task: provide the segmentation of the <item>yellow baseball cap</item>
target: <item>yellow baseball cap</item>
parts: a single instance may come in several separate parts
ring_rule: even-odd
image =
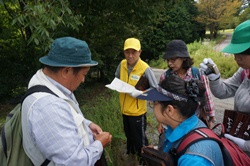
[[[124,45],[124,50],[130,49],[134,49],[138,51],[142,50],[141,49],[141,45],[139,40],[135,38],[129,38],[125,40]]]

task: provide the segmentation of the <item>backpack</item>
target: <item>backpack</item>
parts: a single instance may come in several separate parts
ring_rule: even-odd
[[[40,85],[36,85],[36,86],[29,88],[25,94],[22,98],[21,102],[7,115],[5,123],[3,127],[2,127],[0,143],[0,156],[1,166],[33,166],[33,164],[29,158],[26,154],[23,147],[22,140],[22,131],[21,114],[21,110],[22,106],[21,105],[25,98],[33,93],[38,92],[44,92],[52,94],[57,96],[57,95],[53,93],[50,89],[45,86]],[[42,164],[42,166],[45,166],[49,164],[50,160],[46,159]]]
[[[223,155],[224,165],[227,166],[249,166],[250,164],[250,157],[244,152],[234,143],[230,140],[224,137],[224,127],[221,123],[216,125],[215,126],[212,130],[204,127],[198,128],[191,131],[183,138],[179,145],[177,149],[178,150],[174,149],[171,150],[173,155],[175,156],[174,161],[176,164],[177,162],[179,157],[185,153],[185,152],[192,144],[202,140],[212,140],[216,141],[219,145],[221,149]],[[218,128],[220,125],[221,127],[221,135],[218,136],[213,130]]]
[[[147,166],[174,166],[172,158],[170,154],[153,148],[151,147],[144,146],[143,148],[142,146],[142,151],[141,156],[143,160],[146,165]]]
[[[194,78],[199,78],[197,79],[201,80],[201,78],[200,74],[199,69],[195,67],[191,67],[192,74]],[[166,72],[166,76],[169,76],[171,73],[172,69],[168,69]]]

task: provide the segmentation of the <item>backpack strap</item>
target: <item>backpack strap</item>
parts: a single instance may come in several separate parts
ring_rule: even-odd
[[[221,141],[219,137],[210,129],[205,127],[200,127],[202,128],[198,128],[191,131],[183,138],[179,145],[177,149],[177,153],[181,153],[184,154],[187,149],[193,144],[201,140],[213,140],[221,144]]]
[[[169,68],[166,72],[165,75],[167,78],[171,73],[172,69]]]
[[[47,87],[43,85],[36,85],[28,89],[24,95],[21,100],[21,103],[23,103],[24,99],[28,96],[36,92],[44,92],[52,94],[58,97],[58,95],[57,95]]]
[[[191,67],[192,74],[194,78],[199,78],[197,79],[201,80],[199,69],[196,67]]]
[[[199,69],[196,67],[191,67],[191,71],[194,78],[199,78],[197,79],[201,80]],[[168,77],[171,73],[172,69],[168,69],[166,72],[166,75],[164,76]]]

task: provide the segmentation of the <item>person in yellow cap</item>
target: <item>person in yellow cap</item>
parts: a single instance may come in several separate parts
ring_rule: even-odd
[[[250,113],[250,54],[250,20],[247,20],[237,26],[234,31],[231,42],[221,51],[224,52],[229,53],[234,55],[234,58],[239,67],[239,69],[235,72],[233,76],[227,79],[223,80],[220,77],[220,72],[214,73],[214,72],[207,74],[210,81],[210,85],[211,91],[215,97],[221,99],[225,99],[230,97],[234,97],[234,110],[239,112]],[[242,150],[250,152],[250,140],[246,141],[240,138],[237,138],[227,134],[225,136],[234,141]],[[206,57],[200,65],[201,68],[204,72],[208,69],[207,64],[211,64],[214,66],[216,66],[212,59]],[[250,133],[247,131],[243,134],[250,139],[249,135]]]
[[[117,68],[115,73],[115,77],[120,79],[125,82],[131,85],[136,87],[138,90],[133,93],[129,94],[125,93],[120,93],[120,105],[121,111],[123,115],[123,121],[124,129],[127,140],[127,154],[137,155],[141,163],[141,148],[148,145],[148,140],[145,133],[146,129],[146,123],[147,101],[135,98],[144,92],[143,91],[151,87],[157,87],[157,81],[154,74],[152,70],[147,63],[141,60],[140,56],[142,51],[141,49],[141,45],[139,40],[135,38],[127,38],[124,43],[124,51],[125,59],[121,61]],[[144,88],[137,87],[139,80],[147,80],[149,86],[141,86]],[[144,82],[143,84],[148,84]]]

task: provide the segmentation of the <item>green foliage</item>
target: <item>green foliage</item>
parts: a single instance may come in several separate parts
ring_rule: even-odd
[[[205,34],[205,28],[200,23],[196,22],[194,18],[199,14],[196,7],[192,1],[181,1],[177,3],[170,2],[161,4],[162,8],[159,11],[154,19],[150,23],[148,30],[144,32],[144,39],[146,42],[146,48],[150,50],[153,54],[153,58],[157,59],[157,56],[163,51],[165,51],[165,47],[168,42],[174,39],[181,39],[187,43],[189,43],[199,39]]]
[[[78,30],[79,26],[83,24],[79,21],[83,20],[80,15],[74,15],[68,6],[68,2],[63,0],[55,1],[28,1],[24,3],[24,1],[10,0],[12,1],[2,1],[0,8],[0,60],[0,65],[2,69],[0,73],[0,100],[8,99],[10,97],[15,97],[23,93],[22,91],[27,85],[30,78],[41,65],[38,60],[48,49],[55,36],[59,36],[65,32],[69,28],[72,30]]]
[[[246,7],[248,8],[245,8],[243,12],[239,15],[239,23],[237,25],[245,21],[250,19],[250,7]]]
[[[152,59],[157,59],[161,52],[165,50],[165,44],[170,40],[176,38],[181,38],[188,43],[200,38],[202,26],[195,21],[194,17],[198,14],[192,0],[178,1],[167,1],[163,0],[159,1],[147,0],[132,1],[120,0],[107,0],[109,1],[98,0],[94,1],[90,0],[57,0],[59,1],[49,0],[45,1],[39,0],[33,1],[29,0],[25,1],[12,0],[8,1],[2,1],[0,8],[0,50],[0,65],[4,66],[4,72],[0,73],[1,82],[0,88],[5,90],[0,92],[0,98],[9,98],[10,92],[16,89],[16,87],[26,87],[29,79],[41,65],[38,60],[40,56],[45,56],[53,39],[63,36],[71,36],[85,40],[88,44],[92,53],[92,58],[100,63],[96,68],[101,72],[101,82],[109,82],[113,79],[115,70],[120,61],[124,58],[123,51],[123,44],[125,39],[129,37],[135,37],[141,40],[142,47],[142,51],[141,59],[148,61]]]
[[[237,64],[234,59],[234,56],[232,55],[226,55],[226,56],[222,53],[214,50],[215,45],[214,43],[216,42],[199,42],[195,41],[194,43],[187,44],[190,55],[190,57],[194,59],[194,66],[199,68],[200,64],[203,60],[205,58],[211,58],[215,63],[217,65],[220,72],[222,78],[227,78],[232,76],[237,70],[239,68]],[[151,67],[167,69],[167,65],[166,62],[164,62],[162,58],[160,59],[151,61],[150,64]]]
[[[68,1],[62,0],[52,1],[54,0],[45,1],[38,1],[28,1],[24,3],[23,1],[12,1],[12,3],[5,3],[5,8],[13,18],[12,25],[18,27],[24,39],[28,41],[28,44],[33,43],[39,46],[42,50],[46,51],[48,50],[53,39],[59,26],[61,28],[64,26],[69,28],[73,30],[79,30],[79,26],[82,26],[81,19],[81,15],[74,15],[69,7]]]

